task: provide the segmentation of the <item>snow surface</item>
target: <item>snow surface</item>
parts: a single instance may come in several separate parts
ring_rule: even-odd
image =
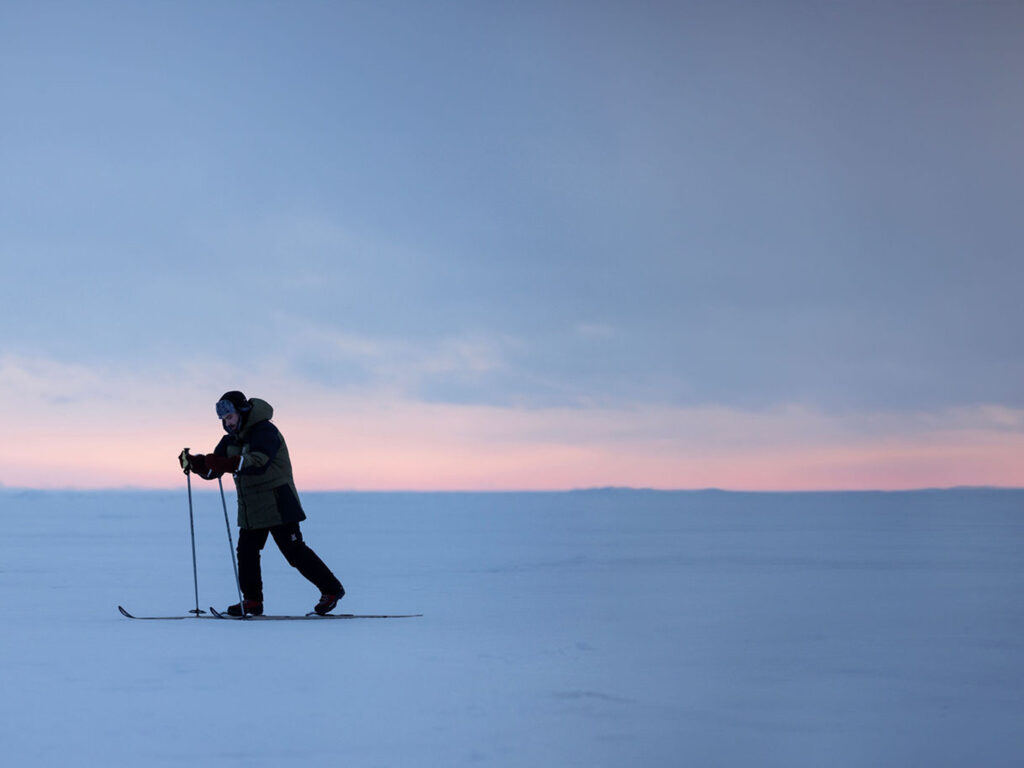
[[[752,494],[603,491],[543,494],[304,494],[306,539],[348,587],[345,612],[423,612],[418,619],[317,622],[130,621],[117,614],[118,603],[139,614],[185,613],[194,604],[187,499],[182,492],[83,493],[0,490],[4,529],[0,542],[2,625],[0,752],[6,765],[375,766],[1011,766],[1024,762],[1024,492],[976,490],[882,494]],[[220,496],[204,491],[195,497],[200,603],[223,607],[236,599]],[[275,613],[307,611],[317,595],[269,543],[264,558],[267,609]]]

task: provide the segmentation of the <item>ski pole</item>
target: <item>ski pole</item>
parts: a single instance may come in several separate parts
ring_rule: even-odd
[[[235,551],[231,532],[223,486],[221,477],[218,477],[218,482],[220,489],[229,544],[239,600],[239,606],[244,619],[245,614],[244,605],[244,600],[241,592],[238,568],[235,555]]]
[[[196,605],[195,609],[188,611],[197,617],[204,612],[199,607],[197,569],[196,547],[195,543],[194,520],[193,506],[191,488],[190,472],[186,471],[188,497],[192,554],[195,597],[195,601]],[[189,448],[185,448],[183,452],[187,457]]]

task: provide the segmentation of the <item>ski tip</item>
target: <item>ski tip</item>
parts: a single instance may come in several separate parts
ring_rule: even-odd
[[[219,611],[211,606],[209,608],[210,615],[218,619],[233,620],[241,620],[250,618],[250,615],[240,616],[233,616],[224,612]]]
[[[126,610],[123,606],[118,605],[118,609],[120,613],[124,616],[128,618],[135,618],[134,616],[127,611]]]

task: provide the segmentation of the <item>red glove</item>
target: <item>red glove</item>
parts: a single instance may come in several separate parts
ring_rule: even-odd
[[[226,472],[233,472],[237,470],[241,462],[241,456],[229,457],[220,456],[213,454],[188,455],[189,470],[205,479],[213,479],[221,476]]]
[[[235,456],[229,457],[210,454],[204,457],[205,461],[205,467],[210,473],[214,473],[218,475],[228,472],[233,473],[237,471],[241,463],[241,456]]]
[[[200,454],[198,455],[189,455],[189,470],[201,477],[209,479],[208,470],[204,455]]]

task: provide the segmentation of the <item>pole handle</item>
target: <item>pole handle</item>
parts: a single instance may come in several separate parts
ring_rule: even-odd
[[[184,473],[188,475],[191,469],[191,461],[190,463],[191,456],[189,452],[191,448],[185,447],[179,455],[179,462]]]

